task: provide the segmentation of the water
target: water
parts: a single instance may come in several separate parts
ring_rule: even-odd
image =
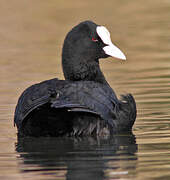
[[[89,0],[83,1],[79,0],[66,2],[60,0],[56,1],[44,1],[40,0],[34,1],[19,0],[9,3],[2,0],[0,3],[0,22],[1,26],[0,31],[0,100],[0,179],[6,180],[15,179],[37,179],[46,179],[50,180],[55,179],[110,179],[120,179],[124,180],[139,179],[170,179],[170,125],[169,121],[170,117],[170,46],[169,42],[170,38],[170,25],[169,21],[170,15],[170,1],[166,0],[149,0],[145,2],[141,0],[137,1],[131,0],[109,0],[105,2],[98,0],[91,1]],[[30,85],[37,82],[55,77],[63,78],[60,59],[63,40],[66,34],[71,27],[86,19],[90,19],[102,25],[105,25],[110,31],[113,41],[127,55],[127,62],[111,59],[101,60],[102,69],[108,81],[118,95],[130,92],[134,95],[137,103],[138,115],[136,122],[133,129],[133,134],[116,136],[112,138],[37,138],[33,138],[22,140],[17,140],[16,130],[13,126],[13,116],[14,110],[18,97],[23,90]]]

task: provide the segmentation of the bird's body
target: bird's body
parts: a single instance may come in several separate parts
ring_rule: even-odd
[[[133,97],[129,94],[125,96],[122,96],[122,101],[118,99],[114,92],[107,82],[99,66],[99,58],[106,58],[110,52],[108,54],[108,49],[104,49],[106,45],[105,39],[102,39],[101,33],[106,31],[96,27],[101,27],[90,21],[86,21],[81,23],[70,31],[67,36],[64,43],[62,57],[63,69],[66,80],[58,80],[57,78],[41,82],[28,88],[23,92],[18,101],[15,112],[14,122],[17,126],[19,136],[59,136],[66,135],[70,136],[89,135],[108,135],[126,131],[131,131],[133,125],[136,117],[136,105]],[[119,54],[119,56],[124,57]]]

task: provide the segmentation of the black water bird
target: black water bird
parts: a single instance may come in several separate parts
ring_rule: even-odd
[[[65,135],[70,136],[96,135],[98,136],[109,135],[122,132],[131,131],[136,117],[136,104],[132,94],[122,95],[120,101],[106,80],[100,68],[99,63],[99,58],[106,58],[110,56],[125,60],[126,58],[124,54],[111,42],[110,34],[108,30],[103,26],[98,25],[91,21],[84,21],[73,28],[67,35],[64,42],[62,53],[62,64],[65,80],[53,79],[41,82],[26,89],[19,98],[15,111],[14,124],[16,124],[18,131],[18,136],[61,136]]]

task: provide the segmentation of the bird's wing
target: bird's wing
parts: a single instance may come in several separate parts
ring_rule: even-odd
[[[55,109],[62,108],[67,109],[67,111],[81,112],[85,112],[95,114],[100,116],[103,120],[107,121],[110,125],[114,126],[114,119],[116,119],[115,106],[116,108],[117,99],[115,95],[110,93],[106,87],[98,83],[86,81],[81,82],[81,81],[74,82],[58,80],[59,79],[53,79],[41,82],[30,87],[25,90],[20,97],[17,104],[15,112],[14,122],[19,129],[22,124],[23,120],[34,110],[39,107],[47,103],[51,104],[51,108],[57,108]]]
[[[65,108],[69,111],[87,112],[92,113],[98,115],[104,120],[110,124],[110,125],[115,126],[113,120],[116,119],[116,114],[115,109],[117,101],[117,97],[115,97],[114,102],[113,104],[113,95],[109,95],[110,92],[107,92],[107,88],[103,88],[103,85],[97,83],[86,81],[82,82],[78,82],[70,83],[64,86],[64,87],[58,97],[58,98],[53,101],[51,105],[52,108]]]
[[[59,82],[63,83],[57,79],[50,79],[52,80],[44,81],[42,82],[31,86],[24,91],[21,95],[18,101],[15,111],[14,120],[14,124],[18,125],[16,126],[19,127],[22,123],[23,119],[31,112],[35,109],[50,101],[51,97],[56,93],[55,89],[57,84],[61,84]]]

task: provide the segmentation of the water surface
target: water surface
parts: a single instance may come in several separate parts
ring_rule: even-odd
[[[170,30],[170,1],[166,0],[149,0],[145,2],[141,0],[109,0],[104,2],[100,0],[86,1],[77,0],[63,1],[50,1],[40,0],[34,1],[19,0],[9,3],[5,1],[0,1],[0,22],[1,26],[0,31],[0,108],[0,179],[6,180],[15,179],[50,179],[120,179],[170,179],[170,161],[169,157],[170,151],[170,83]],[[22,140],[17,140],[16,130],[13,126],[13,116],[16,103],[19,96],[23,90],[31,84],[55,77],[63,78],[61,66],[61,50],[64,37],[71,27],[84,20],[92,20],[99,24],[106,26],[110,31],[113,42],[120,47],[127,57],[127,61],[121,61],[110,58],[106,60],[101,60],[102,69],[109,83],[118,95],[129,92],[133,94],[137,102],[138,116],[133,129],[133,134],[129,135],[125,134],[109,138],[29,138]]]

